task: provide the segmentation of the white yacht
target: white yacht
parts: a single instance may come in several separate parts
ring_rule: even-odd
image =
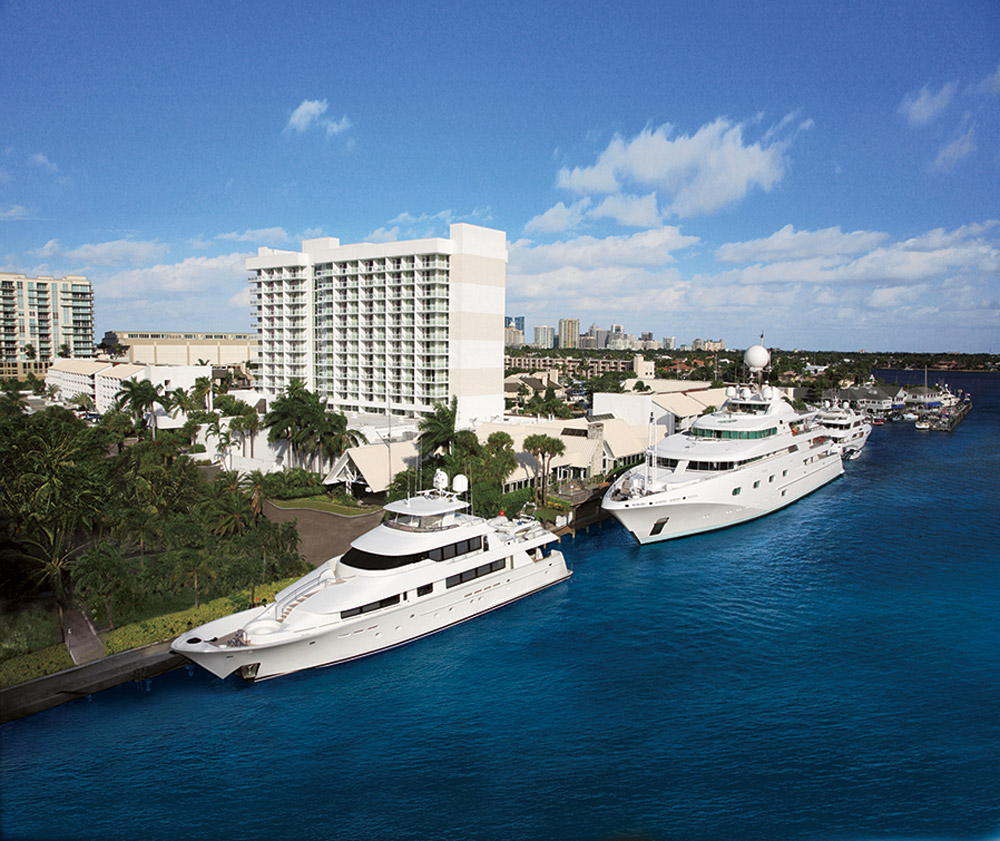
[[[611,484],[601,506],[619,520],[640,544],[662,541],[734,525],[772,512],[796,501],[844,473],[840,450],[827,429],[816,420],[816,411],[801,413],[795,410],[778,388],[741,386],[727,388],[727,400],[721,410],[697,418],[690,429],[667,437],[649,449],[645,463],[632,469]],[[768,363],[770,354],[758,344],[748,349],[744,358],[751,371],[759,374]]]
[[[854,411],[847,402],[840,403],[825,401],[817,415],[817,420],[827,428],[829,435],[840,448],[842,457],[849,460],[857,458],[863,449],[872,430],[872,426],[864,416]]]
[[[447,477],[439,471],[434,477],[434,489],[384,506],[389,515],[380,525],[355,539],[346,553],[327,562],[281,592],[270,606],[257,607],[202,625],[176,638],[171,648],[222,678],[236,671],[246,680],[261,680],[309,668],[336,664],[391,648],[441,630],[507,604],[567,579],[571,575],[562,553],[548,548],[557,537],[531,518],[488,520],[463,512],[469,506],[458,497],[468,489],[465,476],[456,476],[452,491],[447,491]]]

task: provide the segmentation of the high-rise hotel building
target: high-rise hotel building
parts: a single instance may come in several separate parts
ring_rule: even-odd
[[[260,338],[261,390],[276,396],[295,378],[303,380],[308,388],[328,397],[338,411],[419,417],[433,411],[434,404],[458,397],[458,424],[500,417],[503,411],[503,360],[505,288],[507,254],[505,232],[466,224],[452,224],[449,237],[378,243],[342,244],[333,237],[303,240],[301,253],[262,247],[246,264],[254,289],[252,301]]]
[[[28,360],[31,355],[25,348],[33,348],[36,364],[45,364],[60,357],[87,358],[94,356],[94,305],[91,285],[87,277],[72,275],[56,278],[46,276],[35,277],[0,271],[0,358],[5,364],[5,374],[9,365]]]

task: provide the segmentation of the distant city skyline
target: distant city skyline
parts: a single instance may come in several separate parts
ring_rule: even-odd
[[[516,1],[502,6],[383,3],[376,23],[369,5],[308,3],[281,17],[278,43],[273,4],[68,5],[42,0],[2,4],[4,104],[0,119],[0,270],[34,276],[85,275],[94,286],[96,334],[124,325],[149,330],[244,331],[250,328],[250,289],[243,263],[260,245],[298,251],[302,240],[334,234],[345,244],[446,236],[451,222],[468,222],[506,231],[508,242],[506,312],[526,316],[526,332],[567,319],[622,322],[632,333],[721,338],[734,347],[751,345],[762,331],[776,347],[1000,353],[1000,4],[976,0],[946,6],[920,1],[736,4],[641,1],[584,15]]]

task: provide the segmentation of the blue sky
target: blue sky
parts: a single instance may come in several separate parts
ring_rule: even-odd
[[[745,348],[763,330],[768,344],[789,348],[1000,352],[1000,5],[994,0],[811,3],[785,2],[444,3],[64,2],[0,0],[0,269],[31,274],[85,273],[94,283],[98,336],[108,329],[249,330],[249,298],[243,261],[261,245],[298,249],[303,236],[334,235],[347,242],[447,234],[449,222],[466,221],[504,229],[510,243],[506,310],[533,325],[568,317],[688,340],[703,336]]]

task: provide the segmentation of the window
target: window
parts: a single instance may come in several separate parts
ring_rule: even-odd
[[[787,477],[787,469],[786,469],[782,471],[782,475],[783,477]]]
[[[417,588],[416,594],[418,597],[428,595],[433,592],[434,586],[432,582],[431,584],[422,585]]]
[[[502,559],[486,564],[480,566],[446,578],[446,587],[451,588],[461,584],[503,569],[505,565],[505,561]]]
[[[741,487],[737,487],[733,489],[732,494],[734,496],[738,496],[741,492]]]
[[[758,480],[754,482],[753,486],[755,489],[760,487],[760,480]]]
[[[664,527],[667,523],[669,519],[668,517],[664,517],[657,520],[654,524],[650,532],[650,536],[659,535],[662,531]]]
[[[341,618],[344,619],[363,614],[365,614],[390,606],[399,604],[400,600],[400,595],[395,595],[356,608],[352,608],[341,612]]]

